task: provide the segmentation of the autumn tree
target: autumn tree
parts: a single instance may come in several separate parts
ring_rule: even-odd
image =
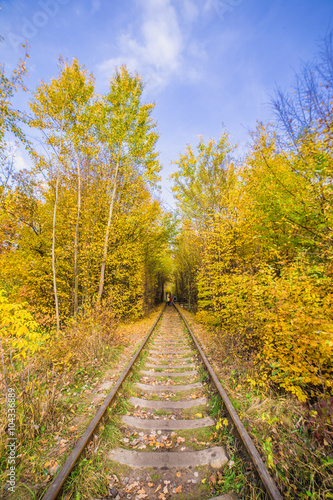
[[[286,144],[270,126],[259,124],[252,145],[244,162],[234,168],[231,162],[225,166],[219,183],[214,176],[200,177],[184,162],[180,182],[177,177],[175,189],[181,210],[189,218],[194,213],[192,226],[187,226],[185,234],[180,235],[183,241],[201,241],[194,246],[200,250],[200,263],[185,268],[186,254],[194,255],[194,247],[185,244],[184,249],[176,255],[175,270],[182,269],[185,276],[175,278],[181,283],[192,277],[194,271],[197,294],[198,318],[214,328],[218,345],[223,345],[239,363],[248,358],[256,369],[256,383],[261,384],[268,379],[277,386],[293,393],[301,400],[332,392],[331,376],[333,368],[331,360],[333,344],[330,333],[333,322],[331,284],[332,275],[331,254],[332,202],[327,131],[316,129],[301,131],[293,143]],[[205,210],[201,216],[198,206],[205,207],[200,199],[207,191],[206,182],[216,200],[215,209]]]
[[[175,247],[176,257],[175,274],[177,294],[189,303],[195,307],[198,299],[198,272],[202,265],[202,259],[211,227],[210,223],[216,215],[224,213],[228,210],[227,201],[229,187],[233,166],[231,155],[233,148],[229,142],[227,133],[223,133],[218,141],[211,139],[206,144],[201,137],[195,151],[191,145],[187,146],[185,154],[181,154],[178,160],[174,162],[178,169],[171,176],[174,182],[173,191],[176,198],[182,222],[182,228]]]
[[[138,316],[154,304],[163,282],[168,275],[165,256],[170,241],[166,214],[154,194],[159,166],[155,149],[157,135],[151,116],[153,105],[141,104],[142,83],[137,75],[132,77],[125,69],[114,77],[108,97],[98,98],[94,93],[94,80],[74,58],[72,64],[60,60],[59,75],[48,83],[41,82],[31,102],[32,116],[29,123],[38,132],[44,149],[33,153],[34,169],[24,174],[6,200],[6,219],[1,229],[0,239],[3,243],[3,279],[10,280],[10,270],[16,261],[22,263],[16,276],[16,290],[29,301],[42,322],[50,324],[55,306],[58,324],[72,315],[89,308],[97,293],[101,270],[101,256],[105,255],[103,290],[107,304],[117,316],[132,315]],[[13,246],[7,246],[7,234],[13,235]],[[118,157],[118,166],[113,160]]]
[[[78,62],[75,58],[71,65],[60,59],[59,77],[52,80],[50,84],[41,83],[36,92],[30,104],[33,114],[30,124],[42,131],[45,144],[50,151],[50,161],[40,157],[40,165],[42,169],[47,169],[49,182],[55,184],[54,189],[55,193],[52,228],[52,263],[56,314],[58,329],[60,320],[57,288],[55,248],[56,242],[57,211],[59,196],[59,185],[61,181],[61,170],[71,169],[72,164],[76,166],[77,184],[77,212],[74,237],[74,315],[78,311],[78,257],[79,231],[81,211],[81,158],[89,153],[89,147],[92,143],[90,130],[92,125],[92,98],[94,90],[94,82],[92,76],[79,66]]]
[[[20,90],[26,91],[24,77],[27,73],[26,61],[28,54],[26,53],[25,58],[20,60],[17,66],[9,76],[6,72],[6,68],[3,64],[0,68],[0,183],[0,202],[4,199],[6,189],[10,182],[14,171],[14,153],[13,148],[9,146],[8,141],[9,137],[12,137],[29,148],[29,142],[22,129],[23,114],[15,108],[13,100],[16,92]]]
[[[110,171],[113,178],[112,183],[112,192],[110,197],[108,218],[104,240],[98,294],[98,301],[102,297],[104,286],[106,262],[107,258],[109,237],[119,178],[120,175],[124,180],[129,179],[133,170],[142,169],[142,174],[147,181],[153,183],[158,179],[157,174],[160,169],[155,148],[158,137],[155,126],[151,116],[154,104],[145,104],[141,103],[144,86],[138,74],[131,75],[124,65],[110,81],[110,88],[108,93],[104,98],[98,127],[101,142],[106,144],[109,154],[111,166]]]
[[[223,199],[223,193],[227,188],[226,172],[227,168],[230,163],[230,154],[233,149],[228,141],[228,133],[223,133],[217,143],[214,139],[210,139],[206,145],[201,137],[195,153],[191,146],[187,146],[185,154],[181,154],[179,160],[173,161],[178,168],[171,176],[174,182],[173,190],[181,213],[184,218],[191,221],[201,228],[204,224],[213,214],[222,212],[224,208]]]

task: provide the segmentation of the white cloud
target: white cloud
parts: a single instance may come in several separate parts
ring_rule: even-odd
[[[20,152],[16,152],[15,154],[14,163],[16,170],[18,170],[29,169],[29,165],[23,157]]]
[[[213,8],[215,8],[216,4],[216,0],[205,0],[203,9],[204,11],[208,11],[212,9]]]
[[[172,71],[176,70],[180,62],[180,58],[183,47],[182,37],[175,10],[171,5],[170,0],[144,0],[145,10],[146,8],[145,19],[142,28],[144,43],[142,47],[148,63],[159,69]]]
[[[187,21],[191,23],[195,21],[199,16],[199,9],[197,5],[191,0],[182,0],[181,5],[184,17]]]
[[[160,90],[167,85],[171,77],[182,72],[184,68],[183,54],[185,47],[185,41],[179,23],[176,10],[170,0],[138,0],[141,10],[141,22],[138,37],[129,32],[121,35],[118,39],[118,46],[119,56],[106,60],[99,65],[98,69],[109,78],[114,72],[115,68],[125,64],[132,70],[137,70],[152,89]],[[195,14],[195,6],[190,7],[191,1],[187,0],[187,12],[193,21]]]
[[[99,0],[92,0],[91,13],[94,14],[98,11],[99,11],[101,5],[101,1]]]
[[[19,146],[16,142],[12,140],[8,140],[8,144],[7,157],[9,162],[12,162],[14,167],[17,172],[21,170],[26,169],[30,170],[31,166],[31,161],[26,152],[23,148]]]

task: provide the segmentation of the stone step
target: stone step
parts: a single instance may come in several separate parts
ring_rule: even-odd
[[[174,373],[167,372],[161,371],[163,372],[155,372],[151,371],[141,370],[140,373],[154,378],[159,377],[188,377],[198,375],[198,372],[195,370],[184,372],[172,372]]]
[[[130,397],[129,400],[135,407],[139,406],[143,408],[147,408],[171,410],[192,408],[193,407],[202,405],[206,405],[208,401],[205,397],[193,399],[193,400],[172,401],[156,400],[147,400],[135,397]]]
[[[202,389],[203,387],[201,383],[196,383],[184,385],[153,385],[145,384],[137,382],[136,387],[144,391],[157,392],[173,392],[186,391],[198,389]]]
[[[150,363],[146,363],[144,367],[155,368],[177,369],[194,368],[195,368],[196,365],[192,363],[190,364],[184,364],[172,365],[158,364],[160,365]]]
[[[208,417],[197,419],[185,420],[169,419],[165,420],[161,419],[144,419],[137,417],[130,416],[124,415],[126,416],[122,416],[122,421],[129,426],[139,428],[141,429],[166,431],[171,430],[181,430],[194,429],[213,426],[215,422],[212,418]]]
[[[225,451],[223,447],[214,447],[203,450],[195,451],[171,452],[140,452],[119,448],[111,451],[108,456],[109,459],[134,468],[154,467],[161,468],[177,468],[184,467],[209,465],[213,468],[217,469],[221,469],[228,461]]]

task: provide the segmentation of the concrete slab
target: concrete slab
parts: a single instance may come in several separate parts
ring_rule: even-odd
[[[155,338],[151,340],[155,343],[164,344],[168,343],[167,344],[177,345],[182,344],[187,341],[185,340],[187,339],[181,340],[172,340],[168,338],[164,338],[158,339],[160,338]]]
[[[180,356],[184,355],[185,354],[189,355],[191,351],[192,350],[188,348],[186,349],[181,349],[175,350],[173,349],[171,350],[163,348],[159,348],[161,349],[149,349],[149,353],[164,355],[169,355],[174,354]]]
[[[194,376],[198,374],[199,373],[195,370],[184,372],[171,372],[173,373],[167,372],[155,372],[151,371],[141,370],[140,373],[149,376],[153,378],[160,377],[185,377]]]
[[[152,340],[164,341],[179,342],[183,342],[185,339],[185,337],[178,335],[179,336],[170,335],[164,334],[166,335],[157,335],[153,337],[152,336]]]
[[[192,348],[185,344],[182,344],[178,346],[173,346],[164,344],[162,345],[156,344],[152,344],[150,347],[150,349],[154,350],[170,352],[175,352],[192,349]]]
[[[187,344],[183,344],[179,346],[172,346],[168,347],[168,346],[164,344],[158,345],[154,344],[152,345],[151,346],[151,350],[155,349],[159,351],[172,352],[182,352],[187,350],[191,350],[194,348],[193,347]]]
[[[139,406],[143,408],[163,409],[168,410],[168,409],[172,410],[177,409],[185,409],[195,407],[195,406],[206,405],[208,401],[206,397],[198,398],[193,400],[171,401],[145,400],[140,398],[134,397],[130,397],[129,400],[134,406]]]
[[[170,343],[163,342],[159,343],[155,342],[152,345],[151,343],[151,348],[163,349],[163,348],[167,349],[171,349],[175,350],[185,348],[189,348],[189,344],[187,343],[170,344]]]
[[[185,338],[179,338],[176,340],[168,338],[160,338],[162,339],[157,338],[153,338],[152,341],[154,343],[161,345],[165,345],[170,344],[177,347],[177,346],[182,345],[189,344],[190,340],[191,339]]]
[[[122,416],[122,422],[130,426],[142,429],[155,430],[167,431],[168,430],[180,430],[195,429],[205,427],[209,427],[215,425],[215,422],[212,418],[208,417],[197,419],[188,419],[184,420],[170,419],[165,420],[163,419],[145,419],[124,415],[126,416]]]
[[[175,468],[194,466],[210,465],[214,468],[222,468],[228,461],[225,451],[223,447],[213,447],[205,450],[195,451],[171,452],[140,452],[129,450],[119,448],[111,451],[108,456],[109,459],[134,468],[156,467],[157,468]]]
[[[168,370],[169,369],[180,369],[191,368],[195,368],[196,365],[192,363],[184,364],[177,364],[173,365],[159,364],[160,365],[150,363],[146,363],[145,366],[145,367],[154,368],[164,368]]]
[[[193,359],[193,357],[183,358],[161,358],[163,357],[157,358],[152,356],[148,356],[147,359],[148,360],[159,362],[159,363],[164,360],[173,363],[179,363],[179,361],[185,362],[188,361],[192,361]],[[162,365],[163,367],[163,364]],[[165,367],[165,364],[164,365]]]
[[[145,384],[137,382],[136,387],[144,391],[155,392],[176,392],[193,390],[198,389],[202,389],[203,387],[201,383],[196,383],[184,385],[153,385]]]
[[[237,495],[233,492],[230,493],[209,499],[210,500],[238,500],[238,499]]]

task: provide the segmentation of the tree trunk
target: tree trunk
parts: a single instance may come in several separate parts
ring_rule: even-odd
[[[161,291],[160,302],[164,302],[164,281],[162,278],[161,285]]]
[[[56,317],[57,331],[61,330],[60,329],[59,310],[57,287],[56,276],[55,253],[55,236],[56,224],[57,206],[58,202],[59,182],[59,166],[58,169],[56,183],[55,199],[54,206],[53,218],[52,237],[52,263],[53,281],[54,295],[55,301]]]
[[[56,315],[57,333],[60,329],[59,307],[57,289],[56,274],[55,251],[55,241],[56,223],[57,207],[58,203],[59,187],[59,179],[60,173],[59,175],[60,165],[60,156],[62,148],[64,118],[65,104],[64,102],[62,113],[62,119],[60,133],[60,154],[58,155],[57,162],[58,163],[57,170],[56,186],[54,208],[53,216],[52,237],[52,263],[53,283],[55,303]]]
[[[78,183],[77,209],[77,217],[75,230],[74,249],[74,317],[76,317],[78,309],[78,251],[79,233],[79,229],[81,209],[81,177],[79,156],[77,151],[75,150],[76,156]]]
[[[103,293],[104,285],[105,271],[107,255],[108,245],[109,234],[110,230],[113,211],[115,197],[117,184],[117,179],[119,167],[119,153],[118,155],[114,179],[112,196],[111,198],[109,210],[109,214],[105,237],[103,249],[103,253],[101,270],[99,286],[98,295],[97,300],[100,301]]]

